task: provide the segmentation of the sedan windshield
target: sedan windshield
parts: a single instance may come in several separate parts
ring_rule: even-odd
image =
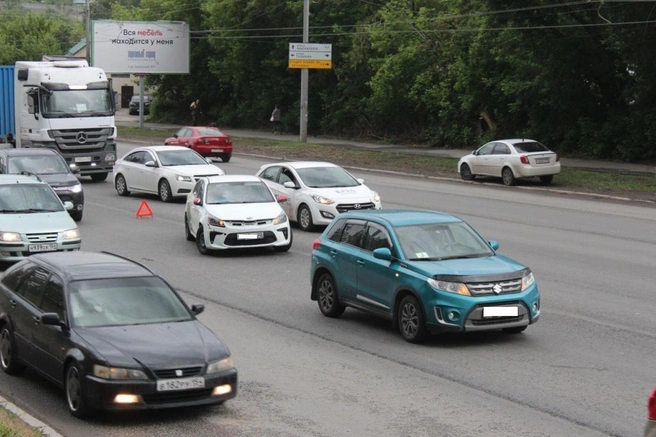
[[[11,185],[0,185],[0,213],[29,213],[56,212],[65,210],[60,200],[50,187],[44,184],[13,184]]]
[[[206,204],[224,204],[247,203],[255,203],[276,202],[268,188],[264,183],[257,181],[255,182],[231,182],[213,183],[208,185],[206,199]]]
[[[46,156],[19,156],[11,157],[8,161],[8,173],[19,174],[22,172],[27,172],[35,174],[58,174],[71,172],[69,168],[61,157],[53,155]]]
[[[208,163],[201,155],[191,150],[174,150],[172,151],[162,151],[156,152],[162,166],[198,165],[207,165]]]
[[[190,313],[178,297],[164,281],[156,277],[124,278],[76,281],[72,283],[70,294],[70,305],[71,319],[76,326],[81,327],[117,326],[185,321],[193,320]]]
[[[301,168],[297,169],[297,173],[305,185],[311,188],[351,187],[360,185],[360,183],[346,171],[340,167],[314,167],[312,168]]]
[[[463,222],[455,222],[451,223],[436,223],[395,227],[396,233],[405,256],[408,260],[421,261],[438,261],[450,259],[487,257],[495,254],[488,245],[470,226]]]

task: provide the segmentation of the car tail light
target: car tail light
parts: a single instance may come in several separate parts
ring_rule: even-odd
[[[556,155],[556,159],[555,160],[556,162],[560,161],[560,159],[559,155]]]
[[[321,243],[321,239],[319,238],[317,238],[313,243],[313,250],[315,250],[319,248]]]
[[[521,163],[525,164],[529,164],[529,160],[527,156],[526,155],[522,155],[521,157],[520,155],[520,159]]]
[[[656,420],[656,388],[651,394],[649,398],[648,405],[648,416],[649,420]]]

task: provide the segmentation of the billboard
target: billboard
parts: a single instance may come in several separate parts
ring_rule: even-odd
[[[106,73],[120,73],[185,74],[189,73],[189,29],[187,24],[183,22],[160,21],[148,22],[104,20],[94,20],[91,26],[91,65],[102,68]]]

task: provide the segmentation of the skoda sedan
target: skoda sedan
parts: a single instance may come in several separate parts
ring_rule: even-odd
[[[540,296],[533,274],[529,268],[518,262],[497,253],[498,242],[485,240],[469,224],[454,216],[440,212],[403,210],[349,212],[339,216],[314,243],[311,261],[311,299],[317,301],[321,312],[328,317],[340,317],[348,306],[390,319],[406,341],[417,343],[425,339],[428,333],[437,333],[449,331],[478,331],[500,329],[509,333],[519,333],[538,320],[540,313]]]
[[[208,328],[195,318],[205,307],[199,304],[189,307],[164,279],[145,266],[120,256],[107,253],[77,252],[34,255],[8,269],[0,281],[0,363],[4,373],[17,375],[28,366],[64,389],[69,411],[76,417],[88,416],[98,410],[119,410],[152,409],[219,404],[236,396],[237,388],[237,373],[227,346]]]

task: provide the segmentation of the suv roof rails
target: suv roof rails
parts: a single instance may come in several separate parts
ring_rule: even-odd
[[[26,171],[22,171],[18,174],[22,175],[29,176],[36,178],[36,179],[41,182],[45,182],[38,176],[40,175],[36,174]]]
[[[138,265],[145,269],[154,275],[157,275],[151,268],[139,262],[126,257],[127,256],[120,255],[112,252],[106,251],[100,251],[100,253],[111,255],[133,263]]]

